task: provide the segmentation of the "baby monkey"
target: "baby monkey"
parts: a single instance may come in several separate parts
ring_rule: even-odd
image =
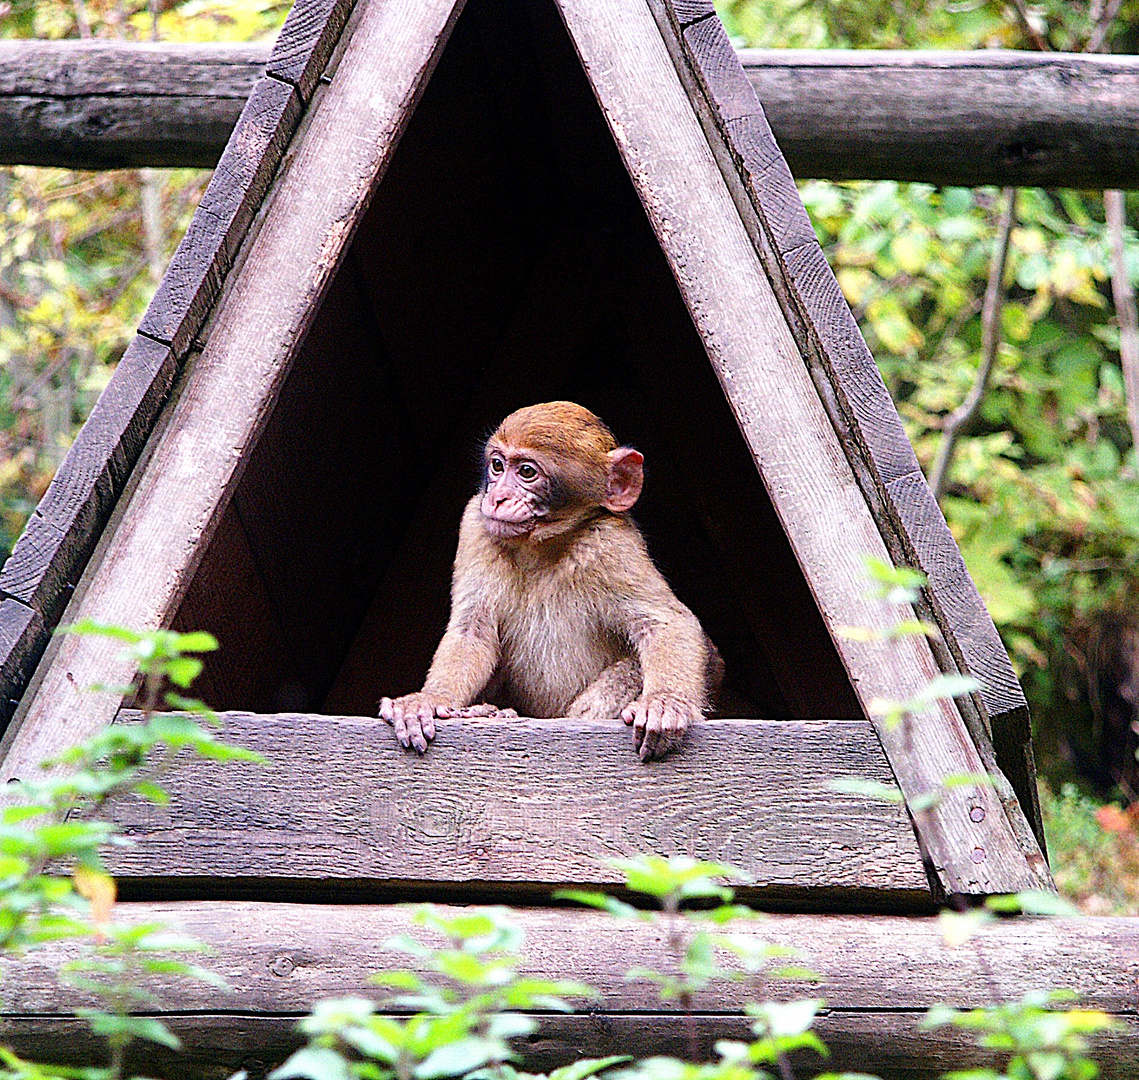
[[[452,582],[450,619],[421,691],[380,702],[380,716],[393,725],[401,745],[423,752],[435,733],[435,718],[500,716],[619,718],[633,727],[634,748],[642,760],[661,758],[681,745],[687,726],[702,717],[723,676],[722,660],[691,611],[678,600],[649,557],[638,527],[627,516],[643,487],[643,454],[618,445],[610,430],[594,414],[574,403],[558,401],[522,408],[506,418],[485,445],[482,486],[464,509]],[[507,708],[483,703],[492,697]]]

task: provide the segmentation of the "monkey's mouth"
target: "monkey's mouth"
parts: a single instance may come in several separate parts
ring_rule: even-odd
[[[521,521],[508,520],[483,514],[484,526],[491,535],[499,539],[505,539],[516,538],[527,534],[539,523],[536,515]]]
[[[491,535],[500,539],[520,537],[530,532],[538,523],[543,514],[535,509],[528,501],[514,496],[498,502],[488,495],[483,499],[481,509],[485,526]]]

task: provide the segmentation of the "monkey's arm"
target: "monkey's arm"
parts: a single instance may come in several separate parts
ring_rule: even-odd
[[[461,607],[453,610],[450,623],[436,651],[422,690],[395,699],[383,698],[380,704],[380,716],[393,725],[398,740],[404,747],[413,746],[422,754],[435,734],[435,718],[466,714],[465,707],[470,705],[489,681],[497,663],[499,653],[497,635],[485,610]]]
[[[452,585],[452,607],[448,626],[436,650],[422,690],[395,699],[383,698],[380,704],[380,716],[393,725],[397,738],[404,747],[413,746],[422,754],[435,734],[435,718],[475,714],[467,709],[490,680],[498,662],[500,652],[497,621],[478,569],[480,561],[466,514],[461,528],[459,548]],[[481,709],[478,715],[495,715],[498,709]]]
[[[694,614],[675,597],[638,542],[640,558],[627,557],[622,567],[636,566],[637,572],[612,591],[616,599],[612,622],[634,647],[642,672],[641,694],[622,711],[622,718],[634,727],[634,746],[643,760],[662,757],[681,745],[688,725],[700,719],[706,707],[710,662],[709,642]]]

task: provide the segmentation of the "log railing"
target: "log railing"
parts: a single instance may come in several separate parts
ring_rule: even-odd
[[[743,50],[740,54],[794,175],[804,177],[914,180],[937,184],[1031,185],[1099,189],[1139,187],[1139,57],[1025,53],[1009,51],[929,52]],[[213,166],[268,55],[268,45],[168,45],[0,40],[0,164],[52,165],[88,169],[139,167]]]

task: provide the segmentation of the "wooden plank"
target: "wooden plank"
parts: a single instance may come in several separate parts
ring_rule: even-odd
[[[884,1080],[939,1080],[948,1071],[973,1068],[1000,1069],[1006,1056],[978,1048],[969,1034],[957,1029],[921,1030],[922,1013],[824,1009],[813,1028],[832,1052],[825,1062],[809,1051],[790,1056],[794,1076],[815,1076],[821,1068],[864,1076],[868,1070]],[[742,1016],[697,1014],[690,1022],[675,1014],[642,1013],[626,1015],[595,1010],[578,1015],[536,1015],[540,1030],[520,1044],[521,1068],[542,1073],[587,1058],[629,1054],[639,1058],[668,1055],[687,1058],[694,1033],[700,1060],[714,1060],[714,1047],[719,1040],[749,1041],[751,1020]],[[220,1012],[163,1014],[163,1019],[184,1045],[179,1055],[154,1044],[138,1042],[126,1054],[126,1068],[141,1074],[173,1080],[212,1080],[244,1070],[251,1080],[262,1080],[304,1042],[296,1030],[297,1014],[267,1016]],[[28,1059],[74,1064],[105,1062],[105,1043],[92,1037],[87,1023],[79,1018],[0,1016],[0,1039]],[[1097,1037],[1092,1056],[1100,1063],[1103,1080],[1133,1080],[1136,1063],[1134,1049],[1139,1023],[1129,1016],[1119,1018],[1119,1030]]]
[[[693,729],[682,751],[660,766],[644,767],[632,751],[630,730],[618,721],[526,721],[442,722],[430,752],[422,758],[399,747],[387,724],[367,718],[225,713],[222,737],[267,756],[272,767],[186,763],[167,776],[171,804],[160,809],[140,799],[123,800],[112,816],[135,844],[113,852],[108,863],[119,878],[273,879],[367,882],[373,888],[431,887],[438,891],[522,889],[532,894],[563,884],[613,885],[621,876],[603,860],[645,851],[693,855],[739,866],[751,877],[750,890],[777,900],[822,892],[821,903],[916,905],[929,903],[928,886],[908,819],[899,804],[829,790],[835,777],[854,776],[893,786],[891,772],[870,724],[860,721],[707,721]]]
[[[143,629],[164,626],[173,617],[276,398],[283,379],[374,186],[387,163],[458,12],[457,0],[389,0],[370,4],[356,23],[339,76],[320,98],[302,144],[278,184],[258,232],[249,244],[246,269],[221,298],[204,352],[191,364],[181,393],[121,521],[70,617],[90,617]],[[108,723],[120,702],[111,694],[81,694],[77,688],[99,683],[113,685],[130,678],[116,647],[92,638],[68,638],[54,656],[9,745],[0,776],[17,775]],[[170,316],[166,326],[173,341],[187,342],[208,268],[198,265],[199,277],[171,268],[151,309]],[[265,158],[261,149],[247,158],[238,138],[232,152],[254,170]],[[218,205],[233,207],[227,192],[218,192]],[[191,266],[194,247],[190,242],[183,267]],[[250,137],[255,145],[263,134],[259,127]]]
[[[49,628],[57,623],[170,391],[174,375],[174,362],[169,348],[139,335],[132,341],[64,459],[0,574],[0,592],[36,610]]]
[[[322,75],[356,0],[298,0],[291,8],[284,24],[277,36],[265,72],[296,87],[303,100],[308,102]]]
[[[815,1053],[802,1052],[789,1057],[795,1076],[810,1076],[822,1069],[865,1075],[867,1069],[884,1080],[938,1080],[951,1070],[1002,1067],[1004,1055],[979,1049],[969,1034],[957,1029],[921,1030],[922,1013],[824,1009],[813,1028],[832,1052],[824,1063]],[[666,1055],[687,1058],[694,1032],[700,1060],[713,1060],[715,1044],[720,1040],[749,1041],[751,1020],[744,1016],[696,1015],[691,1022],[675,1014],[643,1013],[625,1015],[596,1010],[578,1015],[536,1015],[541,1030],[520,1044],[521,1067],[542,1073],[590,1057],[631,1054],[639,1058]],[[184,1044],[180,1054],[153,1044],[137,1043],[126,1055],[126,1067],[149,1076],[211,1080],[243,1070],[254,1080],[263,1079],[304,1042],[296,1030],[297,1014],[268,1016],[220,1013],[164,1014],[163,1019]],[[104,1061],[105,1044],[93,1038],[85,1020],[0,1015],[0,1039],[27,1058],[75,1064]],[[1134,1049],[1139,1023],[1129,1016],[1119,1018],[1120,1029],[1097,1038],[1092,1056],[1100,1063],[1103,1080],[1132,1080],[1136,1063]]]
[[[719,20],[707,20],[684,31],[683,42],[713,114],[714,122],[746,187],[745,222],[751,209],[759,218],[753,235],[802,352],[814,366],[824,401],[868,501],[875,508],[894,560],[921,568],[930,579],[930,600],[950,654],[938,662],[974,673],[984,684],[975,704],[999,736],[998,764],[1006,771],[1035,835],[1025,839],[1028,858],[1036,858],[1035,846],[1044,842],[1032,760],[1026,702],[1007,654],[924,478],[881,376],[808,223],[800,199],[757,99],[749,88]],[[1005,799],[1013,830],[1023,834],[1019,812]],[[986,744],[988,737],[978,729],[973,736]]]
[[[919,1031],[920,1019],[933,1004],[976,1007],[1058,987],[1071,988],[1082,1006],[1109,1012],[1121,1027],[1096,1043],[1104,1077],[1124,1079],[1139,1069],[1139,1022],[1134,991],[1139,953],[1139,919],[1007,919],[984,927],[970,944],[947,947],[933,918],[776,915],[732,930],[792,949],[822,977],[818,984],[780,980],[717,982],[697,994],[693,1003],[699,1046],[708,1055],[716,1038],[747,1037],[742,1010],[747,1000],[820,996],[827,1002],[816,1028],[834,1052],[828,1068],[932,1079],[948,1069],[993,1062],[957,1031]],[[375,970],[408,966],[409,958],[386,947],[385,941],[410,929],[411,910],[402,907],[190,902],[118,905],[125,921],[160,922],[209,944],[212,954],[205,962],[229,982],[232,992],[188,981],[155,985],[163,1011],[188,1044],[189,1061],[181,1063],[178,1075],[251,1067],[261,1077],[296,1045],[289,1025],[317,999],[338,995],[381,996],[367,978]],[[510,913],[524,932],[523,971],[536,977],[581,979],[601,992],[586,1016],[540,1017],[541,1031],[523,1047],[527,1067],[548,1069],[585,1055],[687,1053],[687,1029],[676,1005],[661,1004],[648,980],[626,980],[623,973],[635,965],[667,971],[671,966],[663,934],[649,923],[617,920],[592,912],[530,909]],[[77,991],[58,987],[54,972],[77,951],[74,942],[40,948],[2,966],[8,993],[0,1020],[0,1036],[21,1048],[57,1053],[66,1045],[83,1061],[93,1048],[66,1014],[87,1002]],[[174,1061],[147,1059],[148,1075],[171,1075]],[[818,1070],[814,1057],[801,1065]]]
[[[864,558],[890,559],[885,544],[730,195],[652,14],[641,0],[558,0],[559,8],[716,371],[829,628],[855,626],[886,631],[900,615],[866,596]],[[970,894],[1013,891],[1050,882],[1043,857],[1026,858],[997,797],[987,785],[948,794],[923,817],[922,837],[931,872],[946,892]],[[916,712],[911,723],[896,727],[877,721],[878,730],[907,801],[939,791],[944,777],[983,772],[983,763],[953,702],[941,702]],[[884,645],[836,636],[835,642],[865,710],[874,700],[909,701],[940,672],[926,640],[907,638]]]
[[[1032,748],[1028,704],[1004,646],[937,503],[921,471],[891,481],[886,489],[914,549],[914,563],[928,575],[935,604],[944,614],[938,623],[952,627],[952,640],[959,648],[966,668],[981,682],[980,696],[991,727],[991,735],[998,762],[1013,787],[1028,820],[1034,824],[1038,838],[1043,833]]]
[[[680,26],[683,27],[702,19],[716,15],[714,6],[711,0],[675,0],[673,9]]]
[[[179,358],[185,354],[213,304],[300,117],[303,106],[294,87],[268,75],[258,82],[244,108],[215,172],[140,324],[140,332],[168,344]]]
[[[81,41],[0,40],[0,163],[95,169],[157,165],[165,167],[214,167],[265,64],[269,47],[257,44],[219,44],[199,45]]]
[[[0,731],[6,725],[15,709],[46,642],[47,634],[42,618],[37,612],[16,600],[8,598],[0,601]]]

